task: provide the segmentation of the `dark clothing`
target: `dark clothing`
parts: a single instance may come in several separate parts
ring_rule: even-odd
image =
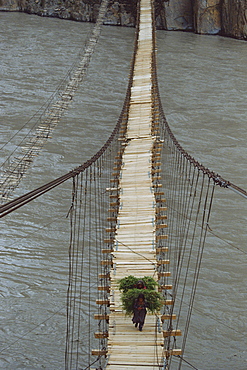
[[[137,299],[136,299],[134,303],[133,312],[134,314],[132,320],[134,324],[139,324],[139,329],[143,329],[142,328],[144,324],[145,318],[147,312],[146,308],[146,304],[145,301],[141,302]]]

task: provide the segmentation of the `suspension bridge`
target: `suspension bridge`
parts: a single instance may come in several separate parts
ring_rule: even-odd
[[[87,162],[57,179],[0,207],[2,217],[72,178],[71,205],[68,216],[70,220],[69,277],[67,300],[67,328],[65,358],[65,369],[127,369],[142,368],[147,370],[157,368],[165,369],[182,368],[186,343],[212,204],[216,185],[233,190],[246,197],[246,192],[200,164],[181,147],[171,131],[164,114],[160,100],[156,72],[156,48],[153,4],[151,0],[141,0],[139,4],[133,58],[125,101],[117,125],[105,145]],[[23,145],[24,155],[8,167],[6,179],[2,182],[3,199],[17,186],[32,161],[32,157],[40,150],[72,97],[89,61],[108,2],[103,1],[99,14],[99,19],[83,60],[73,74],[58,102],[53,105],[36,132],[39,141],[30,140],[28,145]],[[155,314],[148,313],[142,333],[138,331],[123,310],[119,288],[119,280],[129,275],[137,277],[149,276],[154,278],[163,297],[163,309]]]
[[[146,369],[150,369],[164,362],[163,356],[168,357],[172,354],[182,355],[180,350],[162,351],[162,334],[157,332],[156,328],[158,316],[148,315],[144,328],[145,334],[140,336],[130,324],[130,319],[126,318],[121,303],[118,281],[128,275],[153,277],[158,281],[157,270],[155,228],[165,229],[167,225],[163,222],[155,225],[156,214],[163,221],[165,199],[160,196],[164,194],[156,185],[156,181],[159,177],[160,170],[159,165],[160,159],[159,154],[162,144],[153,132],[152,122],[153,104],[152,87],[153,53],[154,37],[152,22],[152,8],[150,0],[144,0],[140,3],[139,24],[139,30],[130,97],[130,101],[125,135],[124,148],[121,160],[121,165],[116,169],[121,171],[113,175],[113,182],[114,190],[121,189],[116,201],[121,205],[116,219],[112,219],[109,231],[115,231],[115,238],[112,253],[114,268],[110,275],[110,308],[108,337],[108,350],[92,350],[94,355],[108,354],[109,360],[106,369],[121,369],[141,367]],[[175,331],[163,331],[163,335],[180,335],[180,330]],[[170,264],[168,259],[159,259],[158,264]],[[96,337],[104,336],[104,332],[97,332]],[[166,238],[168,235],[160,235],[159,238]],[[98,289],[104,289],[105,285],[101,285]],[[115,225],[116,221],[118,225],[116,232]]]

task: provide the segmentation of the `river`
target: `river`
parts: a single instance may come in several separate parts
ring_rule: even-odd
[[[52,191],[1,220],[1,287],[1,304],[0,368],[9,370],[20,369],[41,369],[58,370],[64,368],[64,347],[66,324],[66,294],[68,275],[69,226],[66,216],[70,206],[71,184],[66,182],[59,190]],[[189,33],[157,31],[158,57],[158,74],[161,98],[166,116],[173,131],[186,150],[206,166],[219,173],[226,179],[246,189],[246,140],[247,42],[213,36],[202,36]],[[211,230],[204,255],[197,295],[186,350],[186,359],[198,369],[243,370],[247,369],[246,337],[246,237],[246,210],[247,200],[229,190],[218,188],[216,194],[210,226]],[[0,147],[10,141],[1,151],[1,163],[13,149],[19,135],[13,136],[41,106],[55,89],[72,64],[77,54],[84,44],[92,28],[91,24],[44,18],[18,13],[0,13],[2,36],[0,53],[1,59]],[[91,62],[89,70],[68,111],[56,128],[52,137],[15,193],[18,196],[63,174],[85,161],[103,145],[115,125],[124,99],[133,45],[134,30],[129,28],[103,27],[102,34]],[[192,368],[184,364],[183,369]]]

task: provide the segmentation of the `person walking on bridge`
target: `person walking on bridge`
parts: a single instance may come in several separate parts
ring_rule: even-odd
[[[135,327],[137,327],[139,323],[139,331],[143,331],[142,330],[144,324],[145,318],[147,312],[146,307],[146,303],[144,295],[141,293],[140,293],[137,298],[134,302],[133,308],[133,312],[134,314],[132,320],[135,325]]]

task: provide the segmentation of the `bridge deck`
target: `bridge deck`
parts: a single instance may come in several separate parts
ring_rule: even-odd
[[[152,113],[152,78],[151,74],[152,62],[152,17],[150,0],[141,0],[140,11],[140,25],[138,47],[136,57],[127,130],[127,136],[129,140],[123,155],[123,164],[120,177],[120,208],[118,216],[118,225],[114,255],[114,269],[111,275],[111,311],[109,325],[108,356],[107,370],[132,369],[140,366],[148,370],[159,366],[157,360],[162,357],[162,335],[156,331],[156,315],[147,314],[143,332],[139,332],[133,325],[130,317],[126,317],[121,306],[120,293],[118,287],[118,280],[129,275],[133,275],[137,277],[151,276],[157,279],[157,275],[155,270],[156,262],[154,246],[155,238],[155,199],[152,186],[151,165],[154,140],[151,135]]]

